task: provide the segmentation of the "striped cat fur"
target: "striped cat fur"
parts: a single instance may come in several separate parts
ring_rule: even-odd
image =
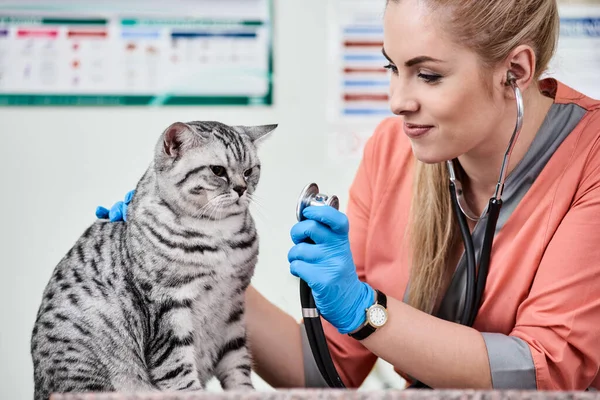
[[[200,390],[214,375],[225,390],[251,388],[251,357],[247,348],[244,318],[244,300],[258,257],[258,236],[248,207],[260,178],[260,164],[257,154],[257,141],[275,129],[277,125],[255,126],[229,126],[222,123],[193,121],[186,123],[174,123],[165,130],[157,143],[153,161],[137,185],[125,222],[94,221],[56,267],[45,289],[31,338],[31,351],[34,368],[35,400],[47,399],[52,392]]]

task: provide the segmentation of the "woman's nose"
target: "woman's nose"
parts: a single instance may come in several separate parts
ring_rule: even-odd
[[[390,89],[390,104],[391,110],[394,114],[399,115],[403,115],[415,112],[419,110],[419,103],[412,94],[406,87],[402,87],[392,86]]]

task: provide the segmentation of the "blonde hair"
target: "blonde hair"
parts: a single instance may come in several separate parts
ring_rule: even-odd
[[[554,53],[558,41],[559,23],[558,8],[555,0],[423,0],[432,12],[432,16],[441,23],[446,33],[456,42],[472,50],[479,55],[483,68],[493,68],[506,59],[510,52],[519,45],[526,44],[531,46],[536,55],[535,82],[546,69]],[[448,186],[449,178],[445,163],[428,164],[416,160],[415,176],[409,233],[412,256],[411,282],[409,289],[409,304],[428,313],[433,312],[437,298],[440,293],[448,264],[459,240],[459,232],[453,211]],[[387,0],[396,3],[403,0]]]

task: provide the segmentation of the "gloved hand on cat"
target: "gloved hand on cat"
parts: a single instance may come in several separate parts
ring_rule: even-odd
[[[319,312],[343,334],[351,332],[361,326],[366,320],[365,309],[374,303],[375,291],[367,284],[359,280],[353,260],[348,237],[349,225],[346,215],[329,206],[312,206],[304,209],[303,214],[307,219],[297,223],[291,228],[291,236],[295,245],[289,252],[290,270],[292,274],[303,279],[311,287],[313,296]],[[311,239],[315,244],[306,243],[306,239]]]
[[[95,213],[97,218],[102,219],[109,219],[111,222],[126,221],[127,215],[127,208],[133,197],[135,190],[131,190],[131,191],[127,193],[123,201],[119,201],[114,204],[109,210],[101,206],[98,206]]]

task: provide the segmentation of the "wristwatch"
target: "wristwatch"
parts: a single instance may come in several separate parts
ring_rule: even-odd
[[[347,334],[354,339],[361,340],[365,339],[378,329],[385,325],[388,320],[387,305],[387,298],[385,294],[376,288],[375,293],[375,303],[366,309],[366,319],[365,323],[355,330]]]

